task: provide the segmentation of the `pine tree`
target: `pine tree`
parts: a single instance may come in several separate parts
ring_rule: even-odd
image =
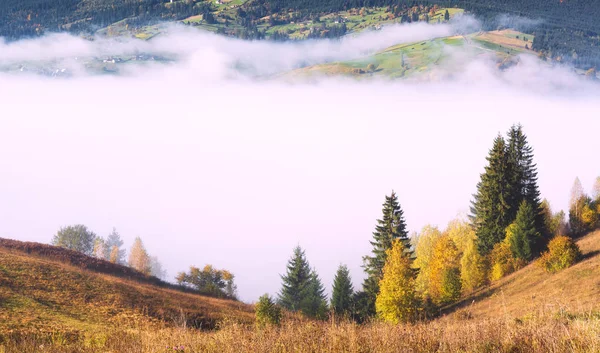
[[[114,227],[112,231],[107,237],[105,243],[105,258],[110,261],[114,263],[123,264],[125,263],[125,259],[126,253],[125,249],[121,249],[124,243]],[[117,249],[116,260],[112,261],[112,253],[115,246]]]
[[[134,269],[145,274],[149,275],[151,272],[150,259],[140,237],[136,237],[130,251],[129,262],[129,266]]]
[[[541,236],[540,232],[536,229],[536,213],[530,204],[525,200],[523,200],[519,209],[515,220],[507,229],[507,234],[506,239],[509,243],[514,257],[521,260],[530,261],[532,257],[532,245],[538,243]]]
[[[478,247],[481,254],[486,255],[493,249],[494,245],[500,242],[504,239],[506,227],[512,222],[510,212],[511,190],[509,160],[507,153],[506,142],[499,134],[496,138],[487,158],[488,163],[483,174],[481,174],[481,179],[477,186],[477,193],[471,207],[471,220],[476,232]]]
[[[444,19],[445,21],[449,21],[450,17],[449,12],[446,8],[444,15]]]
[[[515,219],[522,202],[525,201],[530,205],[534,212],[535,218],[535,227],[541,236],[535,239],[532,239],[531,248],[534,254],[539,254],[545,247],[551,236],[550,231],[545,227],[543,210],[541,206],[540,195],[537,183],[537,172],[535,163],[533,161],[533,149],[528,143],[521,125],[513,125],[508,133],[508,156],[509,160],[508,169],[510,174],[510,180],[511,194],[509,200],[510,207],[509,216],[513,221]]]
[[[306,316],[319,319],[325,319],[327,316],[327,298],[325,294],[325,289],[315,269],[311,271],[309,282],[305,292],[302,296],[300,311]]]
[[[311,279],[311,272],[310,267],[306,258],[305,253],[298,245],[294,250],[292,258],[288,262],[286,274],[281,276],[283,282],[281,290],[278,297],[278,303],[283,307],[292,311],[297,311],[301,310],[302,301],[308,290]]]
[[[399,241],[403,248],[403,254],[409,258],[413,258],[413,253],[411,249],[411,242],[406,229],[406,224],[403,216],[403,212],[398,201],[396,194],[393,190],[390,197],[386,196],[382,211],[383,215],[382,219],[377,221],[376,231],[373,234],[373,241],[370,242],[373,247],[372,252],[373,256],[365,256],[363,259],[365,272],[368,274],[363,285],[363,289],[370,299],[368,311],[375,315],[375,300],[379,291],[379,283],[383,274],[383,268],[385,264],[387,256],[387,251],[391,249],[395,240]]]
[[[412,321],[416,318],[417,310],[417,298],[415,288],[414,275],[415,273],[412,267],[412,260],[406,254],[404,245],[401,241],[397,240],[393,242],[393,247],[389,250],[386,262],[383,271],[383,277],[380,283],[381,289],[376,298],[376,311],[378,316],[385,321],[396,324],[400,322],[408,322]]]
[[[352,297],[354,292],[348,268],[344,265],[340,265],[334,278],[331,302],[332,311],[337,315],[347,317],[351,314],[352,304]]]
[[[264,295],[260,297],[258,302],[255,307],[256,322],[259,327],[264,327],[270,325],[279,325],[282,316],[281,309],[278,305],[276,305],[272,299],[268,294],[264,294]]]

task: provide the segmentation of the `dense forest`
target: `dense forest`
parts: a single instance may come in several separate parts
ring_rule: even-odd
[[[245,39],[265,39],[265,33],[257,28],[260,20],[268,17],[271,25],[290,23],[309,20],[319,22],[319,16],[344,10],[366,7],[382,6],[390,8],[404,22],[410,22],[415,9],[434,4],[444,7],[463,8],[482,19],[487,30],[510,26],[519,28],[519,21],[509,23],[498,15],[505,14],[539,20],[535,27],[518,29],[536,35],[532,48],[557,61],[569,62],[587,68],[600,65],[600,0],[566,0],[536,1],[506,0],[501,1],[483,0],[432,1],[396,0],[249,0],[237,8],[234,16],[227,15],[224,22],[237,24],[237,29],[229,34]],[[75,33],[90,32],[125,19],[131,27],[162,21],[182,20],[190,16],[202,14],[206,23],[215,22],[214,15],[215,7],[211,1],[189,0],[171,2],[163,0],[7,0],[0,3],[0,36],[9,40],[39,35],[47,32],[68,31]],[[343,26],[328,26],[323,23],[323,27],[306,38],[339,37],[347,32]],[[284,32],[276,32],[269,37],[275,40],[288,40]],[[226,33],[220,27],[220,33]]]

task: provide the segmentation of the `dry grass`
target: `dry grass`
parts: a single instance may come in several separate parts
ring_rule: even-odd
[[[336,352],[506,352],[516,353],[535,352],[600,352],[600,321],[594,317],[564,318],[557,317],[524,321],[503,319],[467,320],[448,322],[438,321],[413,325],[393,325],[377,324],[359,326],[351,323],[313,322],[287,322],[280,328],[256,329],[250,326],[232,322],[225,324],[217,331],[206,332],[178,329],[147,329],[115,330],[78,337],[34,336],[15,338],[4,344],[4,352],[142,352],[147,353],[175,351],[171,347],[183,347],[184,352],[222,353],[271,352],[283,353]]]
[[[534,316],[543,317],[557,312],[568,311],[582,313],[600,311],[600,255],[600,231],[596,231],[576,241],[584,256],[583,260],[571,267],[555,274],[548,274],[534,263],[494,283],[490,286],[482,289],[465,299],[457,305],[458,311],[448,317],[469,315],[475,318],[491,318],[501,315],[513,318]],[[448,311],[454,311],[454,307]]]
[[[253,322],[253,306],[234,301],[212,298],[178,290],[167,286],[158,286],[141,281],[137,277],[129,278],[97,273],[57,261],[27,254],[16,250],[0,247],[0,336],[13,333],[31,333],[60,332],[77,335],[86,332],[104,331],[113,327],[134,328],[140,325],[151,326],[158,328],[180,326],[203,328],[213,328],[218,321],[225,317],[234,316],[243,322]]]
[[[470,296],[459,305],[447,309],[444,317],[430,322],[397,326],[375,323],[361,326],[346,322],[314,322],[287,315],[281,328],[256,329],[253,324],[252,307],[241,303],[205,297],[104,274],[98,274],[69,265],[0,248],[0,353],[17,352],[114,352],[174,352],[173,346],[182,347],[184,352],[222,353],[269,352],[285,353],[334,352],[508,352],[512,353],[545,352],[600,352],[600,275],[600,231],[577,240],[585,259],[572,267],[551,276],[533,264]],[[218,321],[216,330],[195,329],[191,317],[200,320],[199,328],[210,328]]]

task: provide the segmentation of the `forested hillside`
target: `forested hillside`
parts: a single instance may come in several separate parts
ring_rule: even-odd
[[[585,68],[599,65],[600,51],[600,0],[555,0],[547,1],[529,0],[525,1],[515,0],[471,0],[445,1],[425,0],[417,2],[406,0],[255,0],[230,2],[189,0],[171,2],[164,0],[8,0],[0,3],[0,36],[10,39],[39,35],[51,31],[90,32],[127,18],[127,26],[137,26],[162,21],[183,20],[191,16],[202,15],[201,21],[209,25],[220,23],[214,16],[222,13],[225,27],[234,26],[237,30],[220,32],[248,39],[265,38],[265,32],[257,27],[267,19],[270,26],[310,21],[319,22],[321,16],[346,10],[378,7],[389,7],[402,23],[423,20],[417,15],[423,15],[423,6],[437,5],[441,7],[462,8],[477,15],[488,29],[518,25],[518,21],[498,20],[497,15],[505,14],[530,18],[538,21],[535,27],[519,29],[529,31],[536,39],[531,49],[544,52],[546,56],[562,62],[570,62]],[[331,25],[328,30],[320,31],[316,37],[345,35],[346,31]],[[270,33],[269,38],[283,40],[288,38],[284,32]]]

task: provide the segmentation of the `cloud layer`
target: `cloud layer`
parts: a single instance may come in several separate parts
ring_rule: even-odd
[[[70,79],[50,79],[33,75],[9,74],[0,75],[0,157],[4,171],[0,175],[0,236],[47,242],[60,226],[81,222],[105,236],[115,225],[130,245],[136,235],[142,236],[149,250],[164,262],[171,276],[190,265],[214,264],[236,273],[242,299],[252,301],[265,292],[276,294],[291,248],[300,243],[328,286],[339,263],[348,264],[359,288],[361,257],[369,252],[369,241],[385,195],[396,189],[411,231],[431,222],[442,227],[459,212],[466,212],[494,136],[516,123],[522,122],[534,148],[542,193],[557,209],[566,207],[571,184],[577,175],[589,186],[600,171],[593,162],[597,159],[600,103],[598,85],[585,81],[566,68],[548,66],[526,56],[518,66],[499,72],[493,62],[483,59],[465,63],[461,72],[452,74],[443,68],[431,82],[394,82],[324,79],[312,84],[250,79],[321,61],[354,58],[403,41],[411,41],[453,34],[453,26],[416,25],[392,28],[342,40],[285,44],[238,41],[186,30],[173,30],[170,34],[151,42],[98,40],[89,42],[63,35],[2,45],[0,61],[71,60],[75,57],[123,55],[149,52],[177,58],[173,63],[136,66],[121,76],[86,75],[84,70]]]

